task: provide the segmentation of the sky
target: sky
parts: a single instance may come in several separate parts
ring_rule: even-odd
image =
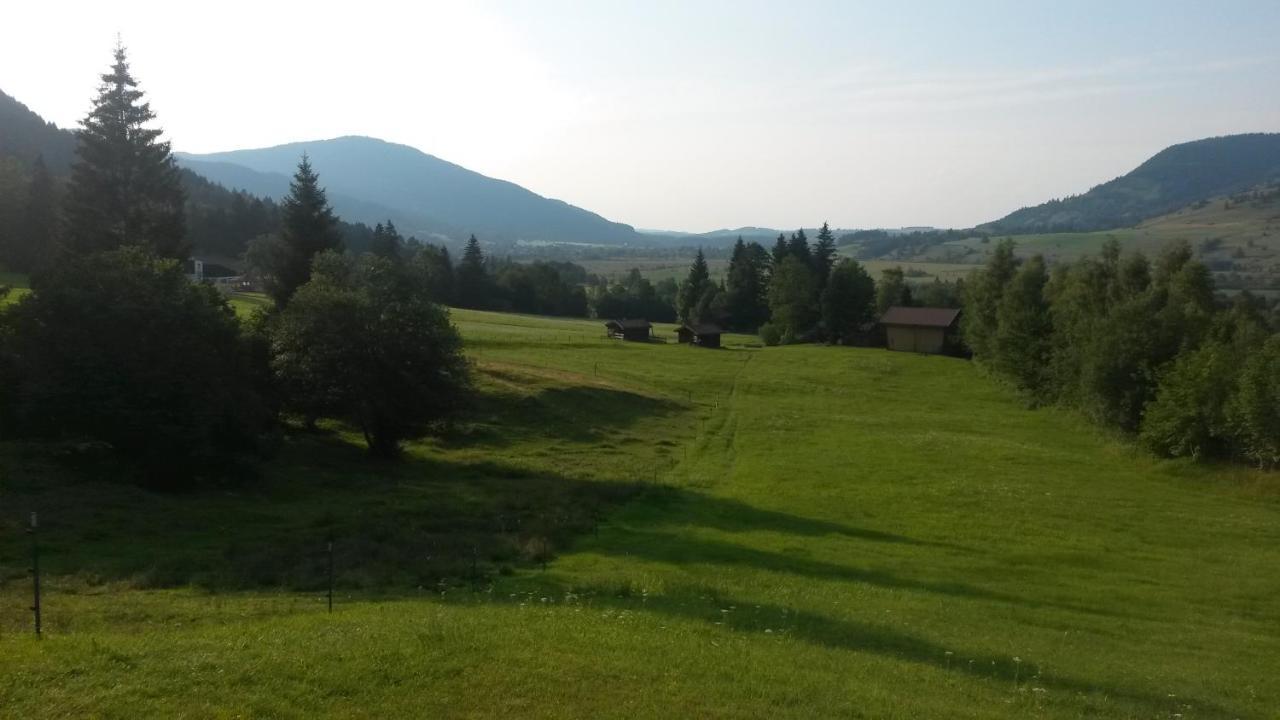
[[[0,43],[0,88],[59,126],[72,127],[85,115],[119,33],[129,51],[131,65],[175,150],[209,152],[349,135],[366,135],[400,143],[642,228],[699,231],[745,226],[862,228],[911,226],[968,227],[1045,200],[1078,193],[1128,171],[1167,145],[1215,135],[1280,130],[1280,2],[1120,2],[860,2],[566,1],[384,2],[140,2],[6,2],[4,43]]]

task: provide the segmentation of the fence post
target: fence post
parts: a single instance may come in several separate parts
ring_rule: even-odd
[[[334,571],[333,542],[331,535],[327,542],[327,568],[328,590],[327,598],[328,606],[328,612],[332,614],[333,606]]]
[[[39,549],[37,536],[38,522],[37,512],[32,511],[30,515],[30,525],[27,531],[31,536],[31,540],[33,591],[33,604],[31,608],[34,615],[34,628],[37,638],[42,638],[41,597],[39,561]]]

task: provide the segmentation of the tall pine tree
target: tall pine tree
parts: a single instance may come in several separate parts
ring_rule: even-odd
[[[456,294],[459,305],[466,308],[483,309],[491,304],[490,280],[485,265],[485,259],[476,236],[471,235],[466,245],[463,256],[455,274]]]
[[[283,307],[298,288],[310,279],[312,260],[318,253],[328,250],[340,251],[343,245],[337,219],[328,203],[325,190],[319,185],[319,176],[314,172],[308,157],[304,154],[292,181],[289,196],[282,204],[281,251],[278,266],[271,269],[275,279],[271,293],[278,307]]]
[[[824,222],[818,234],[817,239],[812,249],[812,261],[816,285],[820,293],[825,287],[835,260],[835,238],[829,227],[828,223]]]
[[[185,259],[188,253],[184,208],[185,196],[168,141],[160,141],[161,130],[148,125],[156,117],[130,73],[124,46],[116,45],[112,70],[104,75],[95,103],[78,132],[77,162],[73,164],[66,204],[66,247],[79,255],[105,251],[128,245],[142,246],[163,257]]]
[[[694,319],[695,311],[704,294],[712,287],[708,268],[703,251],[699,248],[686,279],[681,285],[679,291],[677,309],[679,321],[689,322]]]

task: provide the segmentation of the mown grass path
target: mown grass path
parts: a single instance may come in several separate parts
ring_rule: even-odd
[[[1273,717],[1280,704],[1280,510],[1272,475],[1155,461],[1057,411],[1029,411],[967,362],[870,350],[816,347],[700,349],[603,341],[596,323],[459,312],[456,316],[477,362],[485,399],[465,434],[413,448],[408,467],[389,472],[395,491],[376,483],[377,469],[340,479],[361,466],[347,459],[316,492],[346,499],[350,512],[376,513],[371,494],[411,523],[413,503],[469,502],[480,513],[492,492],[514,497],[542,486],[630,488],[633,499],[609,511],[598,526],[561,545],[545,571],[534,562],[479,585],[414,586],[410,580],[366,591],[345,588],[334,615],[325,614],[317,593],[137,588],[126,580],[86,583],[82,566],[51,599],[51,633],[42,643],[21,634],[24,580],[12,576],[0,593],[0,715],[39,716],[672,717],[1143,717]],[[310,505],[277,487],[275,507],[305,515]],[[266,543],[280,518],[254,526]],[[268,478],[283,485],[290,476],[284,467]]]

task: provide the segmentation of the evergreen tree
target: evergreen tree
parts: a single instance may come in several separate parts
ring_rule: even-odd
[[[816,283],[820,293],[825,287],[836,257],[834,235],[825,221],[819,232],[812,250],[812,260]]]
[[[766,300],[766,279],[765,275],[768,253],[757,243],[745,244],[740,236],[735,244],[728,272],[725,301],[729,318],[728,323],[735,330],[754,331],[769,318]]]
[[[417,251],[411,262],[412,270],[432,301],[442,304],[452,304],[455,300],[455,278],[454,269],[447,247],[440,245],[426,244]]]
[[[28,189],[28,198],[24,209],[19,237],[13,248],[11,263],[14,270],[29,273],[43,268],[53,254],[58,228],[58,211],[53,180],[41,156],[34,162],[31,182]]]
[[[806,265],[812,267],[813,259],[806,235],[802,228],[792,234],[788,246],[789,254],[799,260]]]
[[[854,260],[844,259],[835,265],[830,274],[829,280],[821,296],[822,320],[831,340],[836,343],[847,342],[859,329],[861,325],[873,319],[875,309],[876,291],[874,281],[862,266]]]
[[[111,72],[104,74],[98,95],[77,136],[77,162],[73,164],[66,204],[66,245],[72,252],[87,254],[110,250],[126,245],[140,245],[163,257],[186,259],[188,252],[185,237],[184,193],[168,141],[160,141],[161,129],[147,127],[155,116],[129,71],[125,49],[118,44]]]
[[[404,239],[400,235],[391,220],[388,219],[385,225],[380,223],[375,226],[373,236],[370,245],[370,253],[397,262],[401,261],[405,243]]]
[[[462,259],[455,273],[455,289],[457,301],[461,307],[479,309],[489,307],[492,303],[491,280],[485,266],[485,258],[477,239],[473,233],[467,242]]]
[[[709,271],[703,251],[699,248],[685,280],[680,286],[677,309],[678,319],[682,322],[691,322],[694,318],[695,310],[711,286]]]
[[[308,157],[304,153],[294,175],[289,196],[282,204],[282,222],[280,238],[269,251],[261,253],[262,262],[258,263],[266,278],[267,290],[278,307],[284,307],[298,287],[310,280],[312,260],[317,254],[329,250],[342,250],[342,241],[337,219],[328,203],[325,190],[319,186],[319,178],[312,168]]]
[[[770,267],[771,273],[776,272],[781,266],[783,262],[790,254],[790,247],[784,234],[780,233],[771,252],[771,258]]]

